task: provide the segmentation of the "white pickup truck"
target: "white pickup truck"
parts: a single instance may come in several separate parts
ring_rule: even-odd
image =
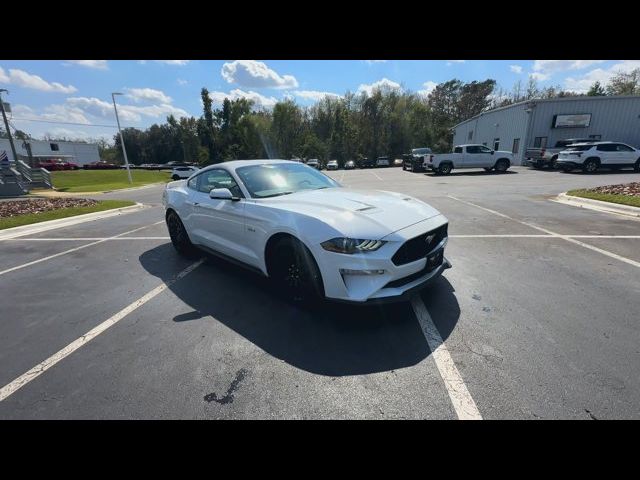
[[[494,151],[483,145],[473,144],[467,145],[459,145],[455,146],[452,153],[446,154],[426,155],[424,165],[425,169],[433,170],[436,174],[442,174],[447,175],[454,169],[479,168],[483,168],[487,171],[494,170],[498,172],[503,172],[507,170],[513,162],[513,153],[506,151]]]

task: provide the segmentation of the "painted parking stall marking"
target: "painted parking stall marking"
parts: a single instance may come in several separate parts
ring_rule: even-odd
[[[640,262],[628,258],[589,244],[577,240],[573,237],[582,238],[608,238],[603,236],[581,236],[563,235],[527,222],[519,220],[499,212],[458,198],[447,194],[447,197],[457,201],[483,210],[488,212],[513,221],[545,233],[551,238],[558,238],[581,246],[626,263],[640,268]],[[635,237],[626,237],[630,239]]]
[[[28,383],[99,335],[117,323],[131,313],[164,291],[176,282],[190,273],[203,263],[205,259],[200,259],[189,266],[180,272],[173,278],[167,282],[155,288],[109,318],[56,353],[0,389],[0,401],[4,400]]]
[[[417,294],[411,300],[412,306],[428,344],[439,372],[443,380],[454,409],[457,415],[459,420],[482,420],[482,417],[461,376],[424,303]]]
[[[99,240],[67,250],[45,257],[20,265],[0,271],[0,275],[2,275],[46,261],[95,245],[124,236],[149,227],[164,223],[164,221],[160,221],[141,227],[110,237]]]

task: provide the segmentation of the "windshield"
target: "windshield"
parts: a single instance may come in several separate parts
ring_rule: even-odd
[[[236,172],[253,198],[264,198],[294,193],[303,190],[310,190],[340,186],[339,184],[317,170],[302,164],[295,164],[280,163],[276,164],[264,164],[248,166],[237,168]]]
[[[421,155],[431,153],[431,149],[429,148],[417,148],[412,150],[412,154],[417,155]]]

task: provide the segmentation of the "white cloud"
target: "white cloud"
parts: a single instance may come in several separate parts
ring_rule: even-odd
[[[389,60],[364,60],[367,64],[372,65],[378,63],[384,63],[388,61]]]
[[[130,105],[118,105],[118,112],[119,116],[123,122],[141,122],[142,116],[154,118],[158,118],[172,114],[177,117],[187,117],[190,115],[184,110],[166,103],[162,103],[157,105],[142,106]],[[113,104],[94,97],[89,98],[85,97],[71,97],[66,100],[68,104],[79,109],[88,114],[104,118],[113,118],[114,115]]]
[[[156,62],[168,65],[172,65],[183,66],[187,65],[190,61],[188,60],[155,60]]]
[[[310,90],[298,90],[291,92],[296,96],[308,100],[318,101],[328,96],[337,98],[341,96],[340,95],[330,92]]]
[[[188,83],[188,81],[180,78],[178,78],[177,81],[178,84],[184,86],[182,85],[187,85]]]
[[[294,76],[290,75],[280,75],[272,69],[268,68],[266,64],[262,62],[250,60],[237,60],[233,62],[223,64],[221,71],[222,77],[229,83],[235,83],[242,87],[257,88],[272,88],[281,89],[294,88],[298,87],[298,83]]]
[[[446,66],[450,66],[454,64],[455,63],[464,63],[467,61],[465,60],[449,60],[448,62],[447,60]]]
[[[371,95],[374,91],[379,89],[383,90],[389,90],[402,89],[400,84],[391,80],[384,78],[371,84],[361,84],[358,88],[357,92],[360,93],[364,92],[368,95]]]
[[[8,77],[2,70],[0,73],[0,81],[18,86],[47,92],[72,93],[77,91],[76,87],[69,85],[65,86],[57,82],[48,82],[39,76],[17,69],[10,69]]]
[[[108,69],[107,60],[68,60],[66,64],[73,64],[89,68],[95,69],[106,70]]]
[[[547,75],[547,78],[555,73],[565,71],[580,70],[596,64],[604,62],[604,60],[534,60],[533,71],[536,72]]]
[[[168,96],[163,92],[159,90],[148,88],[126,88],[125,90],[128,92],[126,96],[138,103],[142,101],[164,103],[168,104],[172,102],[172,98]]]
[[[264,96],[254,91],[244,91],[239,89],[235,89],[227,93],[216,91],[209,92],[209,96],[213,102],[218,105],[222,104],[225,98],[229,98],[229,100],[235,100],[241,98],[246,98],[253,101],[256,107],[260,107],[269,108],[274,106],[278,101],[274,96],[268,97]]]
[[[539,72],[533,72],[535,73],[530,73],[529,76],[531,78],[538,81],[542,81],[546,80],[550,78],[550,74],[547,74]]]
[[[511,72],[518,74],[521,74],[523,70],[523,67],[519,65],[510,65],[509,67]]]
[[[622,72],[627,73],[637,68],[640,68],[640,60],[625,60],[614,64],[606,69],[599,68],[591,70],[580,77],[575,77],[573,76],[565,78],[564,83],[564,89],[578,93],[586,93],[592,85],[597,81],[604,87],[616,73]]]
[[[432,81],[428,81],[423,84],[424,89],[418,91],[417,93],[424,96],[428,96],[436,87],[438,84]]]

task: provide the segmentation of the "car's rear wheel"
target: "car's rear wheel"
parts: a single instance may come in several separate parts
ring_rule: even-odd
[[[640,158],[635,162],[634,167],[634,171],[636,172],[640,172]]]
[[[598,162],[597,160],[592,158],[593,159],[587,159],[583,164],[582,168],[583,172],[588,173],[595,173],[598,168]]]
[[[189,238],[188,234],[179,216],[174,211],[170,211],[166,217],[166,221],[171,241],[174,247],[178,253],[188,258],[192,258],[197,256],[198,250],[192,243]]]
[[[452,169],[452,167],[450,163],[443,163],[445,164],[441,164],[438,168],[438,173],[445,175],[447,175],[451,173]]]
[[[279,294],[284,295],[286,299],[298,302],[316,302],[324,297],[321,273],[311,253],[306,246],[294,238],[288,237],[279,240],[270,250],[268,265],[269,276],[272,278],[274,286]]]
[[[176,181],[180,179],[181,178],[177,175],[175,174],[171,177],[172,179],[172,180]]]

